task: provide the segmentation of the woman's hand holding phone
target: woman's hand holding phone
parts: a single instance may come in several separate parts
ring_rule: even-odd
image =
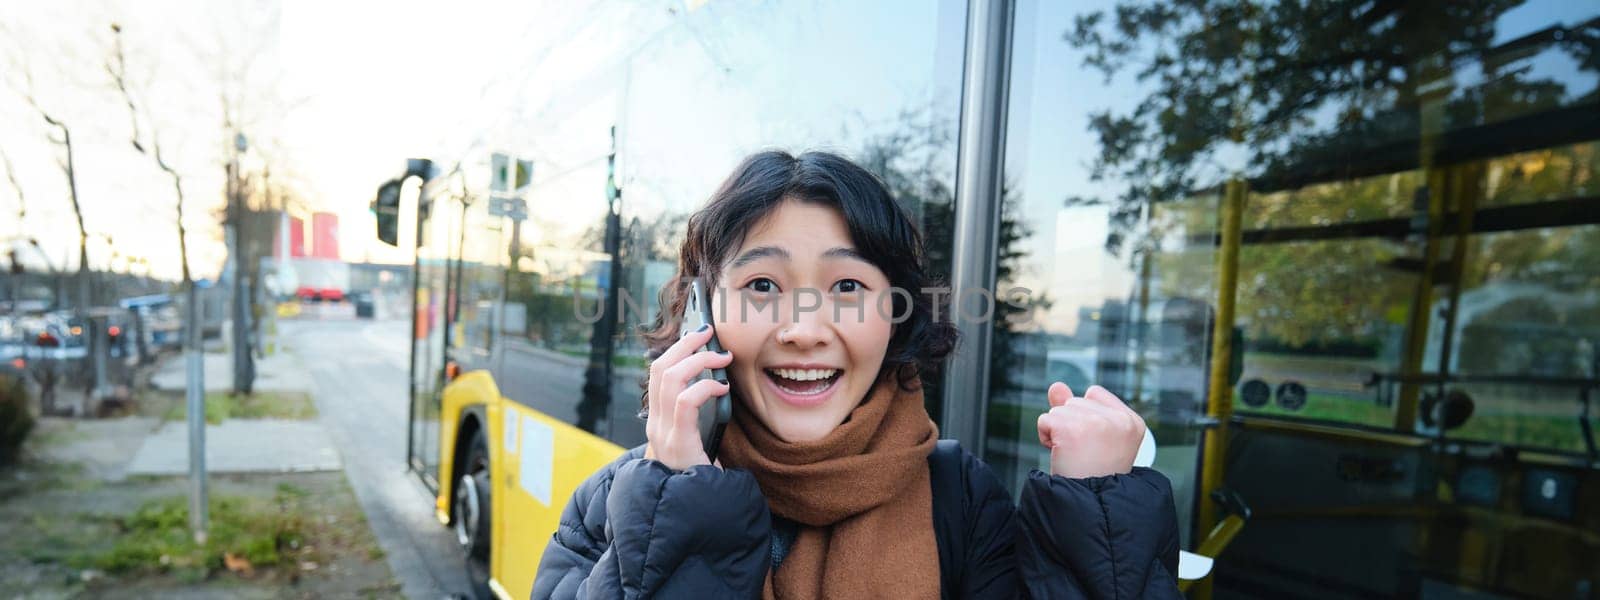
[[[651,363],[649,372],[646,458],[657,460],[675,470],[683,470],[695,465],[710,464],[700,435],[698,421],[700,407],[713,398],[729,393],[729,383],[710,379],[695,380],[704,370],[728,367],[733,360],[730,352],[701,351],[713,335],[712,326],[706,325],[683,336]]]

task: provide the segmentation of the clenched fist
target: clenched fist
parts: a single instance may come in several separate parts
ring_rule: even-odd
[[[1039,417],[1037,426],[1041,443],[1051,451],[1051,474],[1071,478],[1084,478],[1129,473],[1145,435],[1146,426],[1142,418],[1111,393],[1098,385],[1090,387],[1083,397],[1074,397],[1069,387],[1062,382],[1053,383],[1047,393],[1050,410]]]

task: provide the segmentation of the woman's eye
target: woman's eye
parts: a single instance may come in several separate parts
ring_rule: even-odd
[[[834,285],[834,291],[838,293],[853,293],[861,291],[864,287],[862,283],[856,280],[850,279],[846,279],[838,282]]]
[[[777,291],[776,283],[767,278],[758,278],[746,284],[746,288],[759,293],[771,293]]]

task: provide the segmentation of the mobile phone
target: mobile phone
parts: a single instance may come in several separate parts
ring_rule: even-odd
[[[727,423],[731,421],[732,402],[729,394],[723,394],[708,401],[699,408],[698,426],[704,450],[709,460],[715,461]],[[706,324],[712,324],[711,297],[700,279],[696,278],[691,284],[691,292],[686,304],[680,330],[680,338]],[[723,381],[727,380],[725,368],[704,370],[695,381],[709,377]],[[718,352],[723,350],[714,332],[703,350]]]

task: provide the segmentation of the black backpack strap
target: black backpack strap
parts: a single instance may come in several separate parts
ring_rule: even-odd
[[[960,584],[963,580],[968,533],[965,515],[967,510],[965,471],[963,463],[963,450],[956,440],[937,440],[935,450],[929,455],[930,481],[932,492],[932,514],[941,567],[941,588],[947,592],[961,589]]]

